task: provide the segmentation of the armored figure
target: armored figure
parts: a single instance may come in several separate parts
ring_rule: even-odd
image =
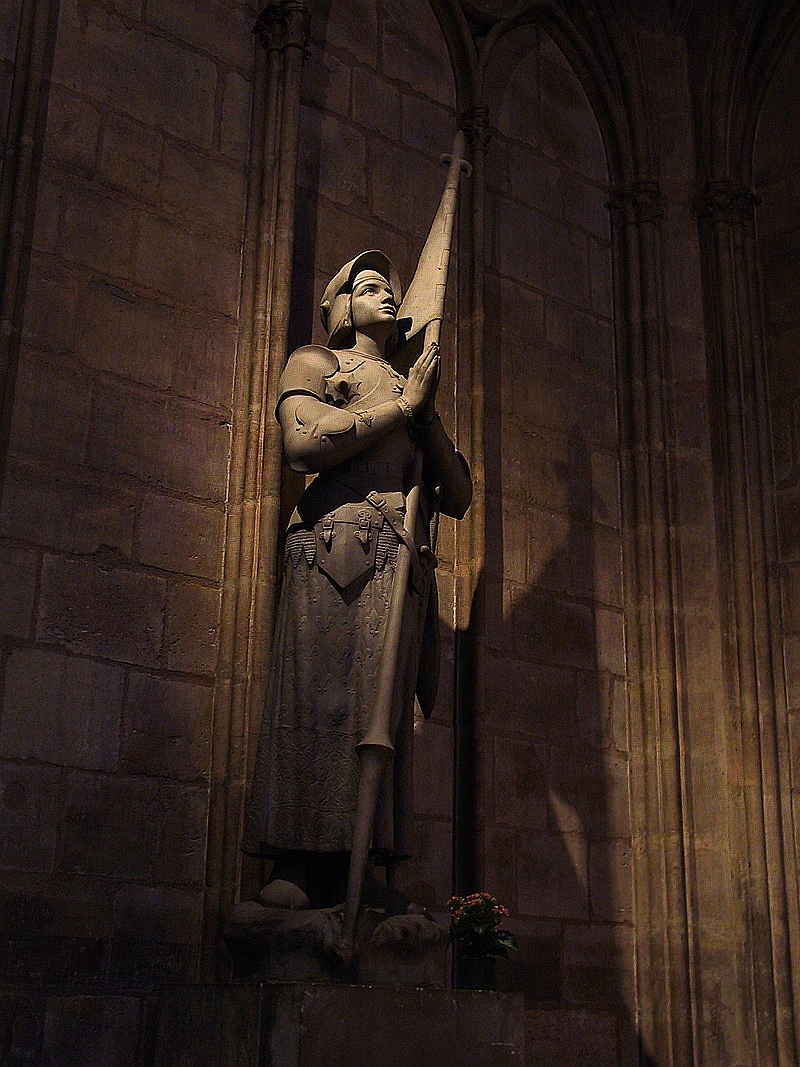
[[[399,550],[410,552],[410,573],[403,605],[398,658],[392,681],[391,738],[395,758],[382,783],[372,831],[372,853],[396,860],[408,855],[412,789],[411,766],[415,694],[426,717],[433,709],[438,671],[438,618],[432,541],[438,512],[461,518],[471,502],[471,483],[467,465],[448,437],[434,408],[439,375],[439,346],[430,344],[404,377],[390,362],[398,344],[397,311],[402,291],[394,267],[383,253],[371,250],[348,262],[329,283],[320,306],[329,346],[305,346],[292,354],[281,377],[277,407],[286,457],[293,470],[316,475],[299,500],[286,532],[283,576],[267,698],[245,826],[244,851],[275,859],[271,880],[260,895],[264,904],[292,907],[325,906],[343,902],[359,784],[358,746],[368,731],[385,653],[385,635]],[[407,530],[406,503],[417,449],[422,455],[418,513],[413,530]],[[389,907],[403,910],[396,898]]]

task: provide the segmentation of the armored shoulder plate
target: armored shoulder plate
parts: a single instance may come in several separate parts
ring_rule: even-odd
[[[276,411],[284,399],[293,394],[307,394],[323,400],[325,396],[325,380],[338,370],[339,364],[336,353],[320,345],[308,345],[295,350],[290,356],[280,378]]]

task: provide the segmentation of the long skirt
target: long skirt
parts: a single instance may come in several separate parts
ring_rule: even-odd
[[[386,523],[380,532],[374,572],[343,592],[315,564],[315,530],[294,526],[287,535],[283,580],[276,624],[267,696],[245,824],[243,850],[252,854],[269,856],[284,850],[334,852],[350,850],[358,795],[359,761],[356,747],[364,738],[375,709],[398,546],[395,532]],[[410,588],[406,595],[403,629],[393,694],[394,758],[385,775],[373,832],[372,848],[397,859],[408,854],[412,799],[412,763],[414,694],[430,575],[426,575],[424,594]]]

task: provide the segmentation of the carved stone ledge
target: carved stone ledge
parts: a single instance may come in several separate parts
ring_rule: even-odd
[[[484,153],[487,151],[491,138],[488,110],[487,105],[477,105],[462,111],[460,118],[460,127],[463,131],[466,138],[475,149]]]
[[[731,224],[741,224],[748,221],[752,218],[754,207],[761,203],[762,198],[742,183],[728,179],[720,179],[707,181],[700,194],[698,205],[698,213],[701,218],[708,219],[713,223],[724,222]]]
[[[606,206],[611,210],[622,212],[627,221],[640,224],[644,222],[655,223],[664,216],[663,200],[658,180],[640,180],[628,182],[612,191]]]
[[[268,51],[283,51],[292,47],[306,49],[310,40],[310,15],[308,5],[302,0],[280,0],[263,8],[256,21],[253,32],[258,36],[263,48]]]

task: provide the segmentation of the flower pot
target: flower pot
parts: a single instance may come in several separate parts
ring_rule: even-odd
[[[457,949],[455,956],[455,984],[456,988],[467,990],[488,990],[492,991],[497,989],[497,956],[467,954]]]

